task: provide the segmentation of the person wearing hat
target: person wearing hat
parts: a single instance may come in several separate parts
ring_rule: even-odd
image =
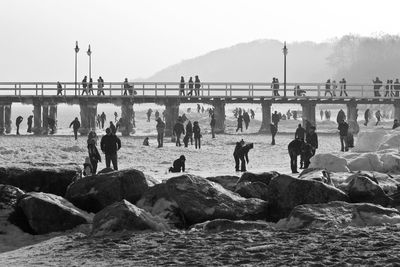
[[[186,160],[184,155],[181,155],[180,157],[173,162],[173,167],[171,167],[169,168],[169,172],[177,173],[183,171],[181,172],[185,172],[185,160]]]

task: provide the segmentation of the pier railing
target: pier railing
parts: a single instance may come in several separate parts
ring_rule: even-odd
[[[104,93],[104,97],[155,97],[153,98],[177,97],[188,98],[187,94],[190,90],[187,83],[184,85],[185,96],[180,95],[180,83],[168,82],[129,82],[130,88],[124,88],[126,84],[119,82],[105,82],[103,88],[98,88],[98,83],[93,83],[93,94],[82,94],[84,90],[81,83],[76,84],[73,82],[60,82],[62,91],[62,94],[57,97],[97,97],[101,89]],[[386,84],[383,84],[379,91],[380,96],[376,95],[374,91],[374,84],[346,84],[346,91],[347,95],[341,92],[341,86],[338,82],[336,89],[334,91],[332,83],[329,90],[325,89],[325,83],[286,83],[286,98],[291,99],[347,99],[351,98],[376,99],[399,99],[399,90],[395,90],[396,85],[389,86],[389,90],[386,90]],[[205,82],[200,84],[197,97],[194,87],[191,97],[210,98],[282,98],[284,95],[283,83],[279,84],[279,89],[274,89],[271,83],[253,83]],[[44,96],[57,96],[58,87],[56,82],[0,82],[0,97],[13,96],[25,97]],[[297,85],[303,92],[295,89]],[[123,95],[127,89],[127,96]]]

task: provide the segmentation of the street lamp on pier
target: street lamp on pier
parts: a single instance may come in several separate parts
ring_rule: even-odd
[[[288,53],[288,50],[286,46],[286,42],[285,40],[283,49],[284,59],[284,96],[286,99],[286,57]]]
[[[90,43],[87,51],[87,55],[89,56],[89,82],[91,78],[91,56],[92,52],[91,50]]]
[[[75,96],[77,93],[77,55],[79,51],[78,42],[79,41],[76,41],[76,45],[74,51],[75,49]]]

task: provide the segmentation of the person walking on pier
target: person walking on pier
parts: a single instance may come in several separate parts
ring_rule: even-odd
[[[165,124],[159,116],[156,121],[157,121],[156,128],[157,132],[157,136],[158,148],[163,147],[163,141],[165,126]]]
[[[195,77],[195,94],[196,96],[200,96],[200,93],[201,83],[199,78],[197,74]]]
[[[16,125],[17,129],[16,134],[19,135],[20,135],[19,130],[20,125],[23,120],[23,117],[22,116],[18,116],[16,120]]]
[[[81,125],[77,117],[71,122],[71,124],[69,126],[70,129],[72,125],[73,127],[73,128],[75,140],[77,140],[78,131]]]
[[[280,96],[279,93],[279,82],[277,78],[273,77],[273,78],[272,82],[271,87],[273,90],[273,96]]]
[[[82,81],[82,89],[83,87],[82,94],[80,95],[84,95],[86,92],[86,95],[88,95],[87,86],[87,76],[84,76],[84,79]]]
[[[32,125],[33,119],[33,115],[30,115],[27,120],[27,123],[28,127],[27,132],[30,133],[32,132]]]
[[[349,125],[343,120],[342,119],[339,123],[338,128],[340,137],[341,147],[341,152],[348,151],[348,140],[347,140]]]
[[[364,118],[365,120],[364,124],[366,127],[369,121],[370,115],[370,110],[368,109],[367,108],[364,114]]]
[[[201,139],[202,135],[201,134],[201,130],[199,126],[199,122],[198,121],[194,121],[193,128],[194,137],[195,145],[195,149],[201,149]]]
[[[328,79],[325,85],[325,96],[329,93],[331,96],[332,98],[332,93],[330,89],[331,89],[331,83],[330,79]]]
[[[212,137],[214,140],[215,136],[215,131],[216,121],[214,113],[213,115],[212,113],[211,118],[210,124]]]
[[[336,81],[334,79],[332,82],[332,92],[333,96],[336,96],[336,90],[338,86],[337,85]],[[341,91],[342,93],[342,89],[341,87]],[[341,82],[342,81],[338,82],[341,83]]]
[[[238,116],[237,123],[237,127],[236,131],[237,133],[240,128],[241,132],[243,132],[243,115],[240,113]]]
[[[93,88],[93,79],[91,78],[89,79],[88,88],[88,94],[94,95]]]
[[[384,97],[389,97],[390,93],[390,80],[387,80],[385,87],[385,93]]]
[[[341,78],[343,79],[340,81],[340,91],[341,89],[340,94],[341,97],[343,93],[347,98],[348,95],[346,91],[346,82],[345,78]]]
[[[191,96],[193,95],[193,91],[194,83],[192,77],[190,77],[188,83],[188,87],[189,89],[187,95],[188,96],[190,95]]]
[[[125,78],[123,85],[124,91],[123,95],[125,96],[128,95],[128,91],[129,91],[129,95],[133,95],[133,86],[129,84],[128,79],[129,78]]]
[[[381,112],[380,114],[380,110],[377,110],[375,114],[375,116],[377,120],[375,127],[376,126],[377,126],[380,121],[382,117]]]
[[[103,89],[104,87],[104,81],[102,77],[100,75],[97,81],[98,92],[97,93],[98,96],[102,95],[104,96],[105,94]]]
[[[62,95],[62,86],[60,82],[58,80],[57,83],[57,96],[60,95]]]
[[[149,108],[146,114],[147,116],[147,122],[150,122],[150,120],[153,110],[150,108]]]
[[[400,84],[399,79],[396,79],[393,86],[394,91],[394,95],[395,97],[399,97],[400,88]]]
[[[118,170],[117,153],[118,149],[119,151],[121,147],[121,142],[119,138],[116,135],[112,134],[111,128],[107,128],[106,131],[106,135],[102,137],[101,142],[101,149],[105,155],[106,163],[106,167],[110,169],[110,162],[112,162],[114,170]]]
[[[181,146],[180,139],[181,135],[186,133],[183,125],[182,118],[183,117],[179,116],[176,123],[175,124],[173,130],[173,132],[176,137],[176,146]]]
[[[380,81],[380,80],[377,76],[375,80],[373,80],[374,86],[374,95],[375,97],[379,97],[381,96],[379,91],[382,86],[382,81]]]
[[[181,76],[179,87],[180,91],[179,92],[179,96],[183,95],[184,97],[185,95],[185,81],[183,76]]]

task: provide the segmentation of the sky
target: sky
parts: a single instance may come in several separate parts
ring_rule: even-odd
[[[77,56],[78,64],[78,81],[88,74],[89,60],[86,51],[90,43],[92,52],[92,77],[102,76],[105,81],[121,81],[126,77],[132,79],[145,78],[170,65],[205,54],[210,51],[260,39],[274,39],[291,42],[306,41],[324,42],[350,33],[366,36],[383,34],[400,34],[399,19],[400,1],[394,0],[302,0],[284,0],[278,1],[254,0],[13,0],[0,0],[0,82],[13,81],[74,81],[75,65],[75,41],[79,42],[80,51]]]

